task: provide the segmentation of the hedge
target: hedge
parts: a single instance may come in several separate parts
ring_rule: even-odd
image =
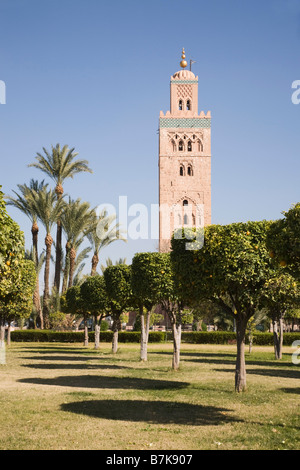
[[[41,330],[16,330],[11,332],[11,340],[17,342],[59,342],[76,343],[84,341],[84,332],[65,331]],[[202,331],[196,332],[182,332],[182,342],[194,344],[228,344],[235,343],[236,339],[236,333],[225,331],[216,331],[212,332]],[[268,333],[254,332],[253,345],[273,345],[273,333]],[[124,343],[140,343],[140,332],[119,331],[119,342]],[[166,332],[151,332],[149,334],[149,343],[156,343],[164,342],[166,339]],[[293,342],[300,339],[300,333],[284,333],[283,340],[283,344],[287,346],[291,346]],[[100,334],[100,342],[112,342],[113,331],[102,331]],[[94,342],[94,332],[89,332],[89,341]],[[171,339],[171,333],[168,332],[168,339]],[[248,343],[248,338],[246,335],[246,343]]]
[[[35,329],[37,330],[15,330],[11,332],[11,340],[17,342],[65,342],[69,343],[84,342],[84,331],[65,331],[41,330]],[[119,331],[119,342],[128,343],[138,343],[140,340],[141,332],[129,332]],[[165,332],[149,332],[149,342],[161,342],[165,340]],[[113,331],[102,331],[100,334],[100,341],[105,342],[112,342],[113,335]],[[89,333],[89,341],[94,342],[95,337],[93,331]]]

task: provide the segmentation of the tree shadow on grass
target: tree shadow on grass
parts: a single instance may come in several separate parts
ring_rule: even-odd
[[[64,355],[66,356],[60,355],[52,355],[46,356],[48,355],[34,356],[24,356],[23,359],[29,360],[33,360],[54,361],[65,361],[82,362],[88,360],[97,360],[99,361],[103,359],[100,355],[96,355],[94,356],[87,354],[86,355],[82,354],[83,355],[75,355],[77,356],[69,355]]]
[[[300,387],[295,387],[293,388],[281,388],[280,390],[286,393],[290,394],[294,394],[299,395],[300,393]]]
[[[34,363],[36,364],[24,364],[23,367],[31,368],[35,369],[52,370],[57,370],[61,369],[70,370],[76,370],[99,369],[130,369],[129,367],[123,366],[114,365],[106,364],[92,364],[86,363],[80,364],[76,363],[71,364],[63,363],[65,364],[53,363],[38,363],[40,364]]]
[[[153,401],[131,400],[91,400],[77,402],[65,403],[61,405],[61,410],[102,419],[127,421],[136,422],[146,422],[154,424],[166,424],[189,425],[199,426],[224,424],[230,422],[242,422],[244,421],[227,415],[231,410],[209,406],[197,405],[179,402]]]
[[[274,377],[293,378],[300,378],[300,371],[297,370],[281,369],[276,368],[272,369],[248,369],[246,363],[246,373],[250,375],[252,374],[255,375],[270,376]],[[234,369],[213,369],[217,372],[227,372],[234,373]]]
[[[62,376],[54,378],[36,378],[20,379],[19,382],[24,383],[72,387],[96,388],[101,389],[129,389],[148,390],[181,389],[187,387],[190,383],[185,382],[161,380],[127,377],[101,376],[97,375],[84,375],[80,376]]]

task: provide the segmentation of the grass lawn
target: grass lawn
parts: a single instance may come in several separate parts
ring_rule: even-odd
[[[300,366],[292,363],[293,348],[285,347],[282,361],[274,361],[273,347],[259,346],[254,347],[251,354],[247,353],[247,392],[240,394],[234,392],[235,345],[198,345],[182,344],[180,370],[175,372],[171,369],[172,343],[150,344],[147,364],[139,362],[139,345],[119,344],[120,349],[116,356],[111,355],[111,345],[103,342],[99,351],[95,351],[91,343],[87,349],[80,344],[44,343],[13,343],[6,351],[6,364],[0,366],[0,449],[15,450],[20,449],[60,449],[151,450],[185,450],[204,449],[211,450],[276,449],[299,450],[299,386]]]

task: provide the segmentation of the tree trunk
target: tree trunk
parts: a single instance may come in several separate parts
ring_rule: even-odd
[[[50,296],[49,291],[49,284],[50,268],[51,252],[51,248],[53,241],[51,236],[48,232],[45,239],[46,251],[45,267],[44,278],[44,288],[43,305],[43,309],[44,325],[46,329],[49,328],[49,311],[50,313],[49,304],[49,300]]]
[[[100,345],[100,330],[102,318],[102,314],[100,317],[99,321],[98,323],[97,315],[95,315],[95,349],[99,349]]]
[[[94,253],[93,258],[92,256],[92,261],[91,276],[92,276],[96,275],[96,271],[99,260],[99,258],[97,254],[98,253]]]
[[[5,344],[5,325],[4,320],[0,318],[0,364],[5,365],[6,363]]]
[[[179,326],[177,328],[176,321],[176,316],[172,321],[173,344],[173,353],[172,366],[173,370],[177,370],[179,369],[180,361],[180,357],[181,337],[181,324],[177,325]]]
[[[76,251],[74,247],[73,246],[70,250],[69,256],[70,260],[70,265],[69,278],[69,282],[68,286],[69,288],[72,287],[73,283],[73,280],[75,267]]]
[[[10,346],[11,342],[11,326],[10,322],[11,324],[10,320],[8,323],[7,336],[7,346]]]
[[[118,349],[118,333],[120,325],[120,320],[121,319],[117,318],[113,320],[113,335],[112,346],[112,350],[113,354],[116,354]]]
[[[66,246],[65,263],[63,276],[62,293],[65,293],[67,289],[68,283],[69,274],[70,266],[70,259],[69,255],[70,251],[70,243],[68,242],[67,241]]]
[[[140,307],[141,327],[141,344],[140,357],[141,361],[147,361],[147,350],[149,334],[150,322],[150,311],[147,312],[146,318],[146,322],[145,323],[145,318],[143,312],[143,307]]]
[[[88,332],[87,316],[85,314],[84,319],[84,346],[88,346],[89,341]]]
[[[60,282],[62,263],[62,225],[60,220],[58,220],[57,223],[56,244],[56,255],[55,266],[54,287],[56,288],[56,292],[59,293],[60,291]]]
[[[36,285],[35,290],[33,296],[33,304],[35,308],[38,319],[39,317],[40,324],[40,328],[43,329],[44,327],[43,316],[40,299],[39,285],[38,264],[38,236],[39,228],[37,222],[35,221],[32,225],[31,231],[32,233],[33,252],[34,262],[35,263],[37,276],[36,281]]]
[[[236,366],[235,375],[235,389],[238,393],[246,390],[246,377],[245,354],[245,339],[247,323],[247,316],[237,315],[236,324],[237,348]]]
[[[55,266],[54,287],[56,288],[56,292],[59,293],[60,291],[60,280],[62,264],[62,225],[60,220],[57,221],[56,245],[56,255]],[[58,202],[62,198],[63,192],[63,188],[62,186],[59,182],[56,186],[55,190],[57,197]]]

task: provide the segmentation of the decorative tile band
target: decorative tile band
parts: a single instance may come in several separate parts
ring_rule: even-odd
[[[209,118],[160,118],[159,122],[160,126],[160,128],[193,128],[191,127],[198,128],[210,128],[211,126],[211,119]]]
[[[170,84],[198,84],[198,80],[171,80]]]

